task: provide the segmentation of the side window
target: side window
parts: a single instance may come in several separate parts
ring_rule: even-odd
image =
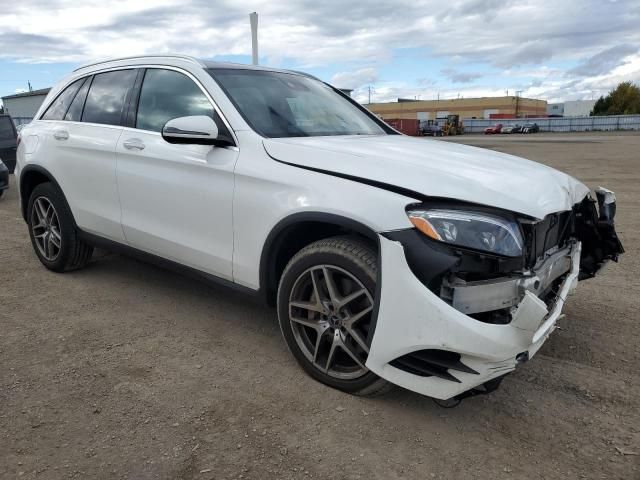
[[[136,71],[132,69],[128,70],[121,70],[108,72],[95,75],[88,92],[82,116],[82,122],[114,125],[121,125],[121,119],[126,97],[128,92],[133,85],[136,75]]]
[[[10,117],[6,116],[0,116],[0,141],[15,140],[16,137]]]
[[[68,110],[63,120],[74,121],[81,121],[82,112],[86,98],[89,87],[91,83],[91,77],[86,78],[84,83],[78,91],[70,105]]]
[[[178,117],[197,115],[206,115],[216,120],[213,107],[199,87],[188,77],[181,73],[170,70],[158,69],[147,69],[142,86],[139,99],[136,122],[136,128],[160,132],[167,121]],[[222,122],[217,122],[219,126]]]
[[[64,90],[57,97],[48,108],[42,117],[43,120],[62,120],[64,117],[67,110],[78,90],[84,81],[84,79],[81,79],[74,82]]]

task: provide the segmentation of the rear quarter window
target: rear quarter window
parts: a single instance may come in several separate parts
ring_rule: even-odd
[[[64,119],[68,121],[81,121],[82,112],[87,95],[88,90],[91,83],[91,79],[89,76],[85,81],[81,88],[79,89],[69,107],[66,114]]]
[[[81,79],[74,82],[64,90],[58,96],[47,109],[42,118],[44,120],[63,120],[67,110],[78,90],[84,81],[84,79]]]

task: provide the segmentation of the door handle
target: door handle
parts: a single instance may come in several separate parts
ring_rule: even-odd
[[[140,139],[134,138],[127,140],[123,142],[123,145],[126,149],[131,150],[143,150],[145,147],[145,145]]]
[[[69,138],[69,134],[67,131],[63,130],[56,130],[55,132],[54,130],[53,137],[57,140],[66,140]]]

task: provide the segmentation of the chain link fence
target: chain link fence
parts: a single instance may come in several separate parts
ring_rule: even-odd
[[[537,118],[501,119],[464,119],[465,133],[481,133],[488,127],[500,123],[505,127],[519,125],[536,123],[542,132],[566,132],[599,131],[634,130],[640,130],[640,115],[620,115],[616,116],[567,117]]]

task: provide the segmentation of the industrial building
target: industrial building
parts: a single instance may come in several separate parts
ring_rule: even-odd
[[[432,120],[458,114],[462,119],[472,118],[485,119],[537,117],[545,117],[547,113],[547,100],[532,99],[513,96],[500,97],[465,98],[438,100],[404,100],[399,98],[397,102],[381,103],[374,103],[365,105],[369,110],[385,119],[399,119]]]
[[[556,103],[550,104],[551,103],[547,104],[547,115],[550,117],[560,117],[564,116],[564,103]]]
[[[596,100],[576,100],[574,101],[568,101],[564,102],[564,116],[576,117],[580,117],[589,116],[594,107]]]
[[[583,117],[590,116],[596,102],[595,100],[576,100],[572,101],[566,101],[562,103],[547,104],[547,115],[556,117],[560,116],[565,117]]]
[[[11,115],[16,125],[27,123],[32,120],[49,92],[51,88],[46,88],[2,97],[2,101],[4,106],[5,112]]]

